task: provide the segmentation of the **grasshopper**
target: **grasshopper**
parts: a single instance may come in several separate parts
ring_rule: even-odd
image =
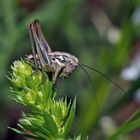
[[[52,82],[55,84],[58,78],[61,77],[69,77],[69,76],[78,65],[79,63],[79,59],[76,57],[68,53],[55,51],[56,52],[52,52],[52,51],[42,32],[41,27],[39,23],[39,20],[34,20],[30,25],[29,23],[28,31],[29,29],[29,34],[32,46],[32,51],[33,55],[29,55],[28,58],[29,59],[33,59],[35,64],[36,68],[47,69],[47,71],[52,73]]]

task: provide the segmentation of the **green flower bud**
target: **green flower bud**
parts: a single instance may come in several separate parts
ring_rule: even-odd
[[[42,81],[42,74],[39,70],[38,72],[35,72],[26,79],[27,86],[32,89],[37,89],[41,83]]]
[[[11,66],[12,71],[13,71],[11,80],[15,86],[15,87],[22,88],[26,86],[26,78],[32,74],[32,67],[31,69],[30,65],[26,64],[25,62],[21,61],[17,60],[19,61],[15,61],[13,64],[13,66]]]
[[[30,89],[29,89],[25,97],[26,97],[26,99],[29,105],[30,104],[31,104],[35,105],[36,99],[36,92],[34,90]]]

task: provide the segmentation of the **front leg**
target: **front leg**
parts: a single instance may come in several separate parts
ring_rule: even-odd
[[[52,79],[54,85],[55,85],[58,77],[59,77],[61,69],[63,68],[59,66],[58,66],[54,72]]]

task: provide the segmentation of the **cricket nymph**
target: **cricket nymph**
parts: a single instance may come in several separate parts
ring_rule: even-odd
[[[42,32],[41,27],[38,20],[34,20],[29,26],[28,28],[29,30],[29,34],[32,46],[32,55],[27,56],[27,57],[29,60],[33,60],[35,64],[36,68],[47,69],[45,70],[52,73],[52,80],[54,84],[58,78],[63,76],[64,77],[68,77],[79,64],[79,62],[78,58],[68,53],[62,52],[56,52],[58,51],[52,52],[52,51]]]
[[[70,75],[75,69],[77,67],[79,63],[79,59],[73,55],[69,54],[70,53],[60,52],[52,52],[47,54],[49,55],[51,61],[49,66],[47,63],[44,67],[48,70],[46,71],[54,71],[58,69],[59,66],[61,69],[60,77],[66,77],[70,76]],[[34,59],[33,55],[26,55],[26,56],[28,60],[32,60]],[[39,59],[37,54],[36,53],[36,58],[38,65],[39,68],[41,68],[40,64],[39,63]]]

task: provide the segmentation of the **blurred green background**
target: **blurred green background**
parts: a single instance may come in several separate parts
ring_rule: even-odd
[[[19,58],[31,53],[31,46],[27,28],[28,24],[36,18],[39,19],[44,33],[53,51],[62,51],[70,53],[78,57],[81,63],[91,66],[102,72],[115,81],[118,85],[124,89],[124,92],[100,75],[93,71],[87,70],[92,80],[92,82],[87,78],[85,73],[78,67],[69,78],[64,80],[59,80],[58,85],[58,98],[66,94],[70,98],[77,96],[77,111],[75,121],[71,130],[71,135],[76,134],[82,134],[83,137],[88,135],[90,139],[104,139],[109,137],[116,129],[120,127],[123,122],[134,112],[138,110],[140,101],[140,91],[138,90],[140,86],[140,80],[139,76],[140,70],[140,22],[140,1],[138,0],[90,0],[19,0],[0,0],[0,90],[0,139],[14,140],[16,138],[8,136],[10,132],[7,129],[7,125],[14,125],[23,109],[9,99],[10,94],[9,89],[10,84],[7,78],[8,72],[12,63]],[[140,139],[140,129],[137,128],[124,135],[117,136],[113,139],[124,140],[135,140]],[[139,114],[135,117],[138,118]]]

